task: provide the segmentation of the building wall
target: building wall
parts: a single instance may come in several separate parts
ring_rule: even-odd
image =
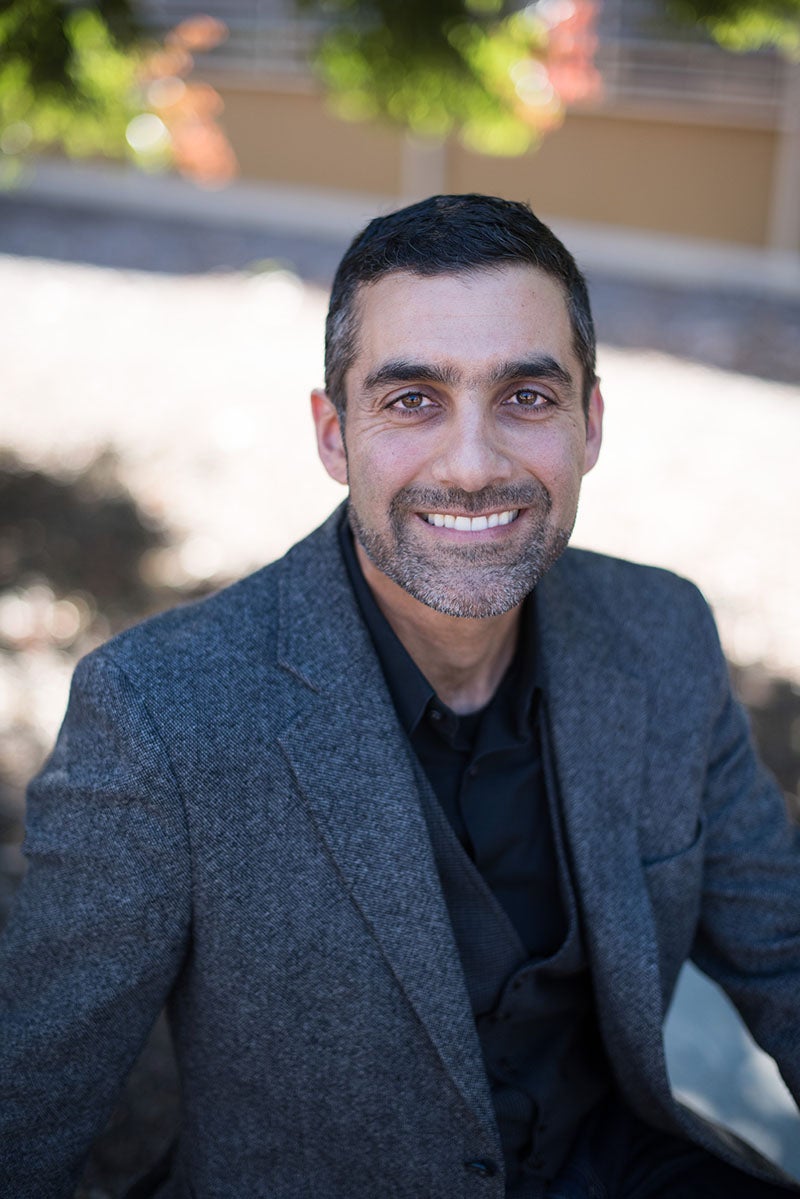
[[[538,151],[515,159],[481,157],[451,143],[442,156],[438,179],[434,171],[428,190],[481,191],[530,200],[536,209],[556,217],[756,246],[767,245],[778,133],[765,125],[734,123],[729,118],[700,113],[689,116],[599,109],[570,113],[562,128],[546,137]],[[372,124],[341,121],[330,112],[322,95],[309,85],[276,87],[222,76],[211,79],[225,102],[224,123],[238,157],[243,178],[402,198],[408,195],[404,138],[398,133]]]
[[[537,153],[518,160],[490,160],[461,152],[453,155],[453,190],[496,190],[530,199],[532,206],[557,217],[755,245],[766,243],[776,133],[767,129],[732,127],[725,124],[588,112],[569,114],[562,128],[544,139]]]
[[[402,136],[371,124],[347,122],[339,119],[330,112],[321,94],[307,87],[283,91],[262,86],[243,86],[220,78],[208,77],[221,94],[225,105],[223,124],[239,160],[242,175],[245,179],[330,188],[379,195],[397,195],[401,194]]]

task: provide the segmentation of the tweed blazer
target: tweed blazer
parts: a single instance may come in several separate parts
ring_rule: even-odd
[[[182,1087],[182,1128],[171,1177],[157,1194],[180,1199],[502,1199],[504,1175],[476,1172],[475,1160],[503,1161],[475,1028],[424,819],[412,758],[340,560],[334,517],[278,562],[209,599],[145,622],[86,658],[76,670],[68,712],[53,755],[31,787],[26,845],[29,865],[0,954],[0,1195],[23,1199],[71,1196],[83,1161],[162,1005],[168,1004]],[[800,1094],[800,846],[779,794],[754,757],[745,720],[733,700],[711,615],[695,587],[665,572],[569,550],[539,585],[541,650],[552,739],[602,1034],[621,1092],[644,1120],[691,1137],[744,1169],[763,1170],[758,1156],[674,1103],[664,1063],[662,1025],[679,969],[689,954],[729,992],[761,1045],[775,1057],[796,1100]]]

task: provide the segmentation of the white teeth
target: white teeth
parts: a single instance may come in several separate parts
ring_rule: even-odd
[[[444,527],[461,531],[482,531],[502,525],[507,525],[516,519],[519,514],[519,510],[515,509],[489,515],[472,517],[447,514],[425,514],[425,521],[437,527]]]

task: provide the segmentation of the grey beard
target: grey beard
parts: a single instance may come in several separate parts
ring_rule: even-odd
[[[414,598],[429,607],[450,616],[477,619],[503,614],[515,607],[529,594],[566,548],[573,528],[553,528],[548,523],[552,505],[551,496],[541,484],[530,483],[486,489],[476,492],[407,487],[394,496],[389,511],[391,535],[364,527],[351,501],[348,514],[353,533],[373,564]],[[466,513],[527,507],[526,520],[537,517],[525,543],[512,554],[509,547],[495,543],[447,546],[436,560],[421,551],[408,535],[408,520],[418,511],[437,512],[459,510]]]

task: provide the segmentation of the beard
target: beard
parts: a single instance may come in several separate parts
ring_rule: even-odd
[[[363,523],[351,497],[348,516],[353,533],[374,566],[423,604],[449,616],[475,619],[500,615],[519,605],[565,550],[573,529],[552,524],[552,498],[543,484],[533,481],[522,484],[485,488],[478,492],[408,486],[394,495],[389,508],[389,527],[386,533]],[[491,510],[527,509],[518,519],[525,519],[525,537],[492,540],[472,545],[448,543],[433,547],[414,534],[419,512],[448,512],[456,510],[471,515]]]

